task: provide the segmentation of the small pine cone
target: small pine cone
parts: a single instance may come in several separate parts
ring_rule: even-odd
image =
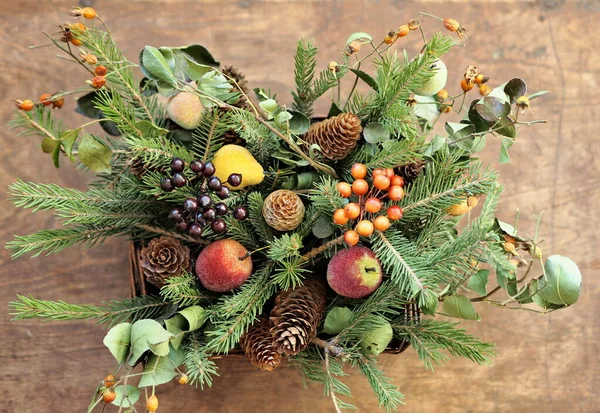
[[[325,120],[321,122],[312,124],[303,138],[307,143],[304,149],[307,153],[311,145],[316,144],[321,148],[321,154],[324,159],[336,161],[343,159],[352,152],[361,136],[362,128],[360,119],[355,115],[351,113],[342,113],[338,115]]]
[[[271,331],[275,346],[279,352],[289,356],[297,354],[309,345],[312,340],[316,337],[318,325],[319,325],[325,308],[325,301],[326,287],[324,281],[319,278],[314,277],[306,279],[302,287],[280,291],[276,298],[275,303],[270,315],[272,326]]]
[[[141,249],[141,266],[144,274],[148,282],[160,288],[165,284],[165,280],[173,276],[179,276],[184,271],[188,271],[191,266],[189,248],[183,245],[176,239],[164,236],[151,240],[147,247]]]
[[[422,162],[417,162],[401,166],[398,169],[398,173],[404,180],[406,184],[410,184],[420,175],[421,175],[426,165]]]
[[[248,83],[243,73],[236,68],[232,66],[227,66],[222,69],[222,73],[229,79],[233,79],[237,84],[239,88],[234,85],[234,89],[242,92],[247,96],[249,96],[248,89]],[[249,105],[245,96],[241,95],[237,102],[232,105],[244,109],[249,109]]]
[[[305,208],[303,203],[299,196],[292,191],[288,190],[278,190],[273,192],[265,199],[262,212],[267,224],[278,231],[289,231],[298,227],[304,218]]]
[[[262,318],[254,323],[240,339],[240,346],[252,364],[266,371],[273,371],[281,363],[281,357],[274,346],[272,337],[269,328],[269,320],[266,318]]]
[[[134,175],[134,176],[139,177],[143,176],[148,169],[147,165],[143,162],[142,158],[138,157],[133,157],[135,158],[130,158],[127,162],[127,164],[129,168],[129,172]]]

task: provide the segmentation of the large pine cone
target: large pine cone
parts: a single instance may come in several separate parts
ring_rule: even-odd
[[[147,247],[141,249],[141,265],[144,274],[148,282],[160,288],[165,284],[165,280],[173,276],[179,276],[185,271],[189,270],[191,266],[189,248],[183,245],[176,239],[169,237],[163,236],[151,240]]]
[[[222,73],[229,79],[233,79],[237,84],[237,88],[234,84],[234,90],[238,91],[243,92],[246,96],[241,95],[237,101],[232,105],[244,109],[249,109],[250,107],[247,101],[246,97],[249,96],[248,87],[248,83],[243,73],[236,68],[232,66],[227,66],[222,69]]]
[[[278,231],[289,231],[298,227],[304,218],[305,210],[304,204],[298,195],[292,191],[288,190],[278,190],[273,192],[265,199],[262,212],[267,224]]]
[[[305,280],[303,286],[297,288],[280,291],[276,298],[275,305],[272,310],[270,319],[273,326],[271,330],[275,346],[279,352],[289,356],[297,354],[309,345],[316,336],[318,327],[325,309],[325,302],[326,286],[322,279],[313,277]]]
[[[281,357],[274,346],[272,337],[269,328],[269,321],[265,318],[261,318],[249,328],[247,332],[240,338],[240,345],[247,357],[253,365],[267,371],[271,371],[278,367],[281,361]]]
[[[312,124],[303,138],[307,143],[304,149],[308,154],[311,145],[316,144],[320,146],[321,150],[321,154],[323,158],[334,161],[343,159],[352,152],[361,136],[362,128],[360,119],[355,115],[351,113],[343,113],[325,120],[321,122]]]

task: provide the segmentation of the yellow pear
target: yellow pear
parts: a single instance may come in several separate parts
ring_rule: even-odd
[[[241,146],[230,144],[222,147],[216,152],[212,161],[216,170],[215,175],[228,187],[233,190],[241,189],[248,186],[260,184],[264,178],[264,171],[262,167],[248,150]],[[227,183],[228,176],[235,173],[242,175],[242,183],[238,187],[233,187]]]
[[[197,129],[203,117],[205,108],[198,96],[190,92],[181,92],[170,98],[167,104],[167,112],[170,119],[182,128],[189,130]]]

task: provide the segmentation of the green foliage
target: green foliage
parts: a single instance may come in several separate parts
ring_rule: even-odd
[[[183,361],[189,380],[190,385],[199,386],[203,389],[212,386],[213,376],[218,376],[217,369],[214,361],[210,360],[208,350],[203,344],[201,338],[202,334],[193,333],[186,336],[183,345],[183,352],[184,356]]]
[[[165,281],[165,285],[161,288],[160,293],[164,300],[178,305],[181,307],[186,307],[213,300],[214,298],[199,290],[197,277],[191,273],[183,273],[182,275],[168,278]]]
[[[367,378],[368,382],[379,401],[379,407],[385,409],[386,412],[395,412],[403,403],[404,395],[400,392],[396,386],[391,383],[391,379],[387,378],[383,372],[378,367],[375,361],[361,357],[357,359],[351,359],[351,364],[358,368],[361,373]]]

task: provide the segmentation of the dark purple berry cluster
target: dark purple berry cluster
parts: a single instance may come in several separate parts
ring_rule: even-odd
[[[168,218],[175,223],[177,228],[187,232],[190,236],[197,237],[201,236],[205,227],[209,226],[215,234],[224,234],[227,230],[227,226],[222,217],[230,212],[225,202],[214,202],[210,194],[212,192],[221,200],[227,199],[230,194],[230,189],[222,183],[218,177],[214,176],[216,171],[212,162],[203,162],[199,160],[194,160],[189,165],[189,169],[196,174],[196,178],[204,178],[196,198],[186,198],[182,208],[173,208],[169,213]],[[181,187],[187,184],[187,180],[183,174],[185,164],[180,158],[174,158],[171,164],[172,178],[162,178],[161,187],[164,191],[171,191],[177,187]],[[232,212],[233,217],[238,220],[245,220],[249,214],[244,206],[238,206]],[[231,187],[238,187],[242,181],[242,175],[234,173],[229,176],[227,182]],[[182,180],[183,184],[177,185]]]

